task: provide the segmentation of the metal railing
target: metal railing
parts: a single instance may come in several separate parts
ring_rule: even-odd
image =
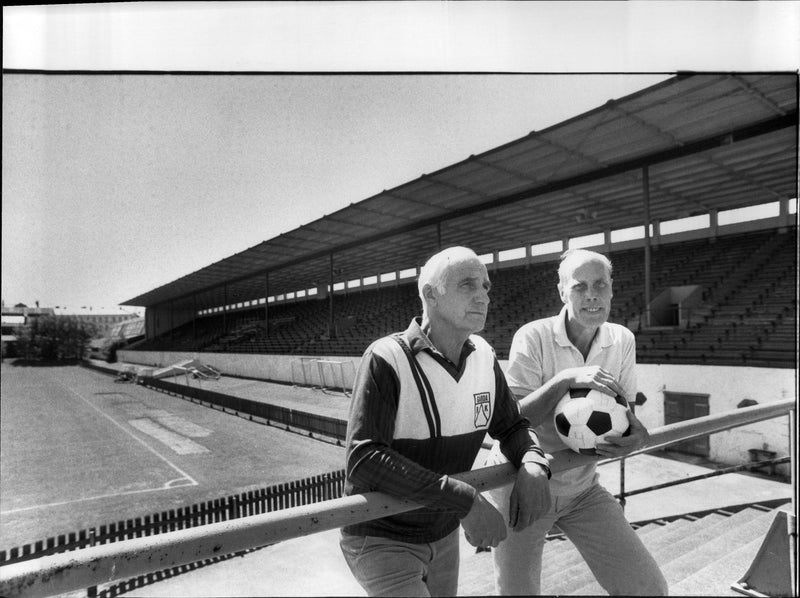
[[[0,567],[0,596],[44,596],[65,593],[238,552],[419,508],[419,504],[380,493],[372,492],[204,526],[63,553]],[[660,449],[673,443],[784,415],[790,415],[790,428],[796,401],[790,399],[667,425],[652,431],[649,446],[630,454],[625,458]],[[516,470],[510,463],[466,472],[453,476],[472,485],[481,492],[502,486],[513,479]],[[555,472],[573,468],[589,462],[597,462],[596,458],[565,451],[552,455],[551,470]],[[796,465],[793,446],[790,453],[794,479]],[[619,460],[615,458],[601,461],[608,462]]]

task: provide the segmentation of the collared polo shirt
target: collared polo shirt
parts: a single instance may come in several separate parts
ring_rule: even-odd
[[[596,365],[608,371],[621,386],[628,401],[633,401],[637,390],[635,371],[635,337],[629,329],[621,325],[607,322],[600,326],[593,341],[586,359],[568,338],[566,328],[566,306],[558,315],[529,322],[520,328],[513,337],[506,376],[510,388],[516,396],[525,396],[538,389],[563,369]],[[552,495],[570,495],[586,489],[596,478],[596,463],[552,474],[550,484]],[[535,428],[542,447],[546,453],[567,449],[559,437],[554,426],[554,415],[551,411],[540,425]],[[503,460],[498,451],[492,451],[490,462],[495,463]]]

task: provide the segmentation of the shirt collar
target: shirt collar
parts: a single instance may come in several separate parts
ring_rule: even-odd
[[[553,330],[556,342],[561,346],[565,347],[574,346],[567,335],[566,326],[567,307],[563,306],[557,317]],[[605,322],[599,328],[592,342],[592,347],[605,348],[613,344],[613,340],[610,328]]]
[[[413,355],[425,349],[441,356],[441,353],[433,344],[425,332],[421,329],[422,318],[418,316],[411,321],[409,326],[403,334]],[[476,349],[471,339],[467,339],[461,353],[461,359]]]

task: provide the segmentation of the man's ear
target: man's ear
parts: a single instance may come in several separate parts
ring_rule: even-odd
[[[561,283],[558,283],[557,288],[558,288],[559,296],[563,304],[567,303],[563,287]]]
[[[428,284],[424,284],[422,291],[422,294],[428,304],[435,305],[437,300],[438,294],[432,285]]]

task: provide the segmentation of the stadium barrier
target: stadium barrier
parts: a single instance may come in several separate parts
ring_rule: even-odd
[[[283,541],[416,509],[421,506],[411,501],[395,498],[382,493],[371,492],[211,524],[190,529],[178,530],[152,537],[130,539],[110,545],[89,547],[82,550],[53,555],[0,567],[0,594],[8,597],[53,595],[127,579],[168,568],[174,568],[229,554],[234,554]],[[789,414],[791,429],[795,415],[795,399],[786,399],[668,425],[652,431],[650,445],[623,458],[604,459],[600,463],[623,460],[635,455],[654,451],[674,443]],[[482,492],[501,486],[512,481],[516,472],[509,463],[466,472],[452,476],[470,484]],[[554,454],[550,464],[552,472],[564,471],[590,462],[597,462],[596,458],[565,451]],[[790,453],[793,490],[796,477],[795,439],[790,435]],[[790,537],[792,563],[796,557],[796,546]]]
[[[6,550],[0,550],[0,567],[69,551],[181,530],[339,498],[342,494],[345,480],[345,470],[337,471],[280,484],[170,510],[98,526],[49,538]],[[87,589],[90,596],[114,596],[124,592],[182,572],[178,567],[148,573],[130,580],[125,580],[106,586],[98,593],[95,587]],[[220,555],[191,565],[196,568],[234,556],[240,555],[249,551],[240,551],[232,555]]]
[[[182,529],[304,505],[340,497],[344,488],[345,473],[343,469],[337,471],[279,484],[144,516],[123,520],[49,538],[6,550],[0,550],[0,566],[82,548]]]
[[[246,414],[251,418],[258,417],[270,425],[274,423],[307,431],[311,434],[319,434],[340,441],[345,439],[347,422],[343,420],[292,409],[225,394],[205,389],[198,386],[193,387],[150,377],[139,377],[139,383],[146,387],[158,390],[172,395],[185,397],[219,406],[223,409]]]

